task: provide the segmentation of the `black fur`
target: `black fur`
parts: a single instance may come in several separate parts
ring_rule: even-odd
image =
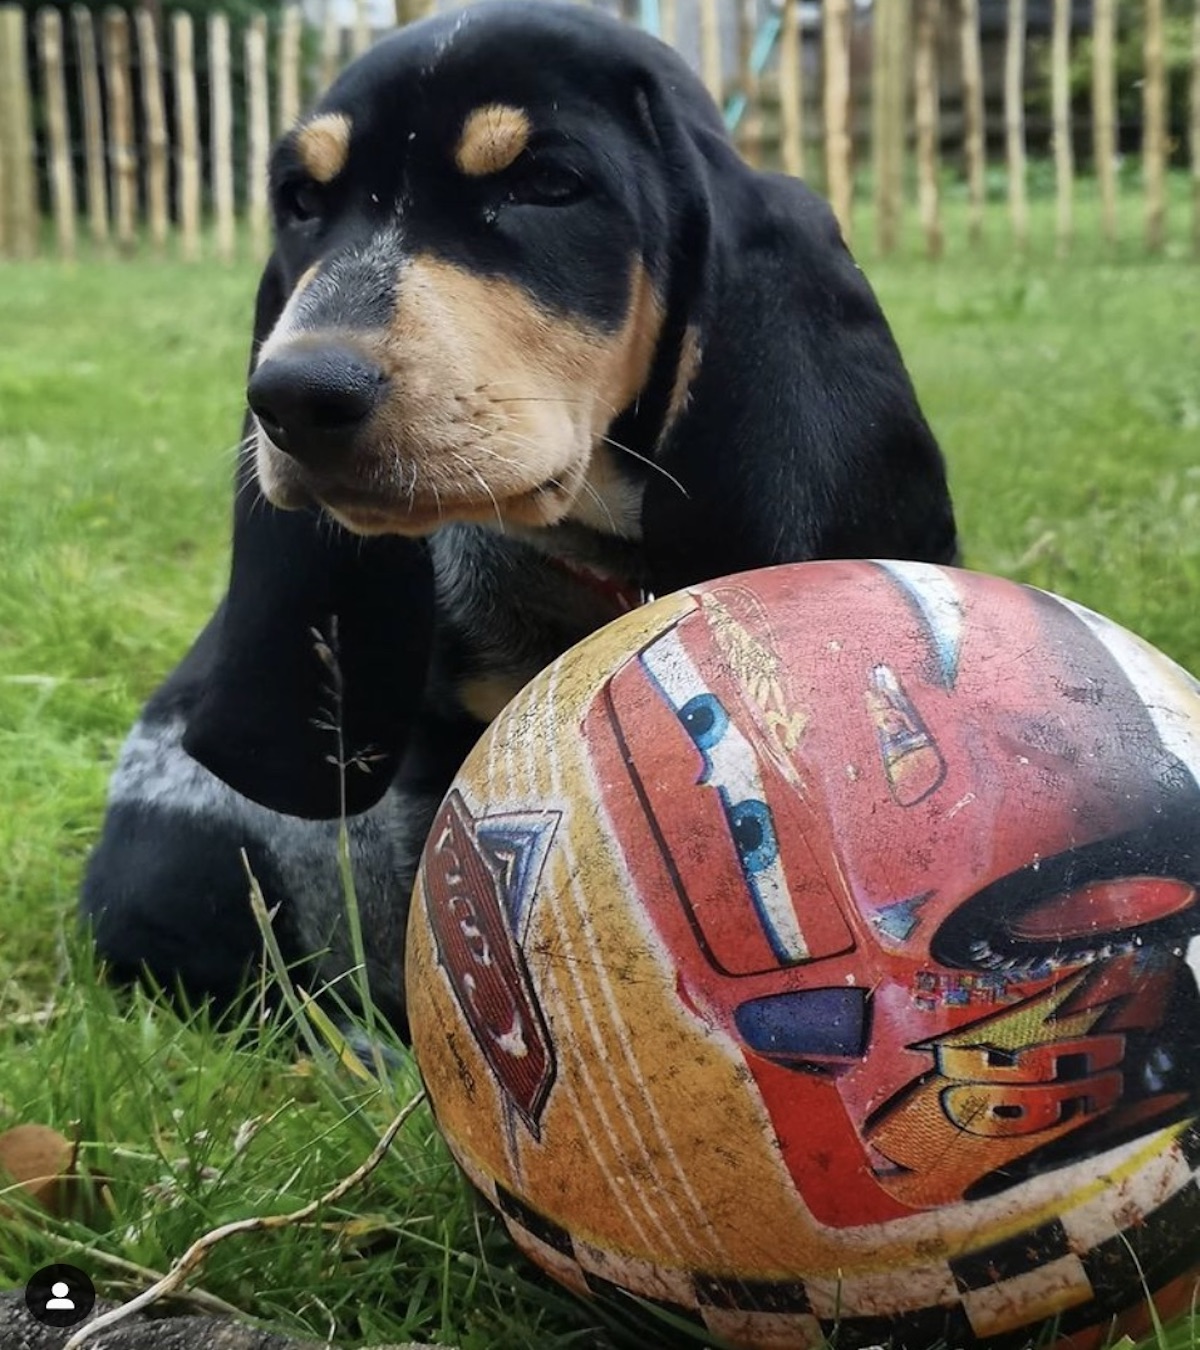
[[[259,450],[286,472],[272,506],[253,481],[237,496],[230,594],[192,651],[146,708],[118,764],[108,818],[85,881],[82,904],[102,953],[124,974],[144,964],[162,982],[227,999],[258,952],[237,851],[246,846],[262,871],[290,955],[319,955],[320,977],[331,978],[350,965],[328,820],[348,807],[373,985],[389,1017],[403,1023],[403,922],[417,854],[430,814],[483,723],[464,706],[463,691],[481,676],[514,688],[616,612],[612,583],[659,593],[733,571],[814,557],[888,556],[950,563],[958,550],[942,460],[880,309],[823,202],[797,181],[753,171],[739,159],[704,88],[672,51],[645,35],[581,8],[520,0],[428,20],[383,40],[342,75],[314,114],[345,113],[351,128],[346,164],[325,183],[311,181],[297,135],[284,138],[273,163],[277,248],[260,290],[253,349],[277,334],[258,370],[259,407],[273,407],[269,361],[296,353],[329,424],[296,426],[293,461],[263,432]],[[363,335],[402,326],[413,259],[432,260],[522,303],[568,333],[612,344],[632,309],[637,268],[654,291],[657,325],[643,380],[600,430],[619,484],[598,517],[585,490],[552,524],[507,518],[489,483],[450,494],[440,525],[406,517],[405,445],[376,430],[377,406],[408,407],[402,364],[374,356]],[[535,132],[528,149],[496,172],[463,174],[454,153],[471,110],[494,104],[524,111]],[[362,538],[320,516],[324,506],[356,526],[356,494],[370,496],[372,538]]]

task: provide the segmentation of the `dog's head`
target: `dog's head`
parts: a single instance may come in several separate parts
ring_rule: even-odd
[[[278,259],[289,298],[262,344],[248,393],[257,421],[258,473],[268,499],[285,508],[315,501],[357,533],[424,533],[451,519],[536,527],[599,515],[620,534],[637,529],[620,482],[603,447],[610,428],[650,385],[664,330],[679,175],[655,111],[669,82],[677,114],[720,137],[721,120],[697,80],[669,49],[633,29],[585,10],[539,2],[492,4],[418,24],[387,38],[354,64],[276,149],[271,169]]]
[[[362,55],[276,149],[271,168],[276,246],[260,287],[249,388],[255,485],[238,500],[230,596],[203,705],[192,718],[186,748],[241,790],[283,810],[329,810],[320,742],[311,725],[325,677],[301,652],[330,614],[339,619],[342,712],[352,757],[376,766],[353,776],[352,808],[378,794],[401,758],[431,654],[432,576],[422,537],[451,521],[492,524],[568,556],[581,539],[603,570],[658,592],[742,570],[814,557],[891,557],[952,561],[956,539],[942,462],[882,313],[825,204],[799,182],[752,170],[740,159],[706,90],[675,52],[650,36],[588,9],[545,0],[492,0],[404,28]]]

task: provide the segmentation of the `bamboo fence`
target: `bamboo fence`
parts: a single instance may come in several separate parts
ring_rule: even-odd
[[[1026,27],[1026,0],[1012,0],[1008,7],[1005,48],[1004,103],[1005,144],[1009,214],[1014,244],[1019,251],[1024,251],[1028,243],[1029,221],[1026,140],[1024,105]]]
[[[1171,124],[1163,0],[1093,0],[1085,32],[1074,29],[1080,9],[1069,0],[1051,0],[1051,31],[1034,35],[1027,0],[875,0],[867,9],[851,0],[658,0],[617,0],[627,19],[652,17],[659,35],[678,46],[723,108],[749,163],[811,178],[831,202],[845,234],[870,219],[876,248],[885,254],[899,246],[908,212],[929,257],[944,252],[947,187],[965,197],[966,247],[1000,237],[1022,252],[1030,247],[1031,167],[1041,157],[1053,172],[1054,247],[1065,255],[1085,229],[1110,244],[1118,241],[1121,193],[1136,193],[1141,216],[1140,246],[1152,255],[1181,240],[1200,258],[1200,0],[1194,0],[1186,124]],[[294,3],[235,28],[219,10],[201,21],[156,7],[37,10],[0,3],[0,258],[76,257],[82,246],[118,254],[172,253],[184,259],[263,254],[269,239],[266,166],[272,136],[285,132],[344,65],[381,35],[370,27],[367,0],[348,0],[341,19],[329,0],[315,24]],[[1119,123],[1119,36],[1132,15],[1141,19],[1140,118],[1133,127]],[[395,0],[398,22],[420,18],[431,0]],[[1187,169],[1191,195],[1170,192],[1171,159]],[[1077,160],[1095,181],[1084,213]],[[1072,77],[1086,67],[1091,96],[1073,95]],[[1117,171],[1121,155],[1139,162],[1141,178]],[[1191,221],[1173,228],[1172,209]]]

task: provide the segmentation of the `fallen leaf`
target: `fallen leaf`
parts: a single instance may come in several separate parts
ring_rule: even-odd
[[[0,1133],[0,1197],[14,1185],[52,1214],[61,1216],[66,1198],[64,1183],[75,1174],[75,1148],[71,1141],[50,1127],[38,1124],[22,1124]],[[0,1214],[5,1209],[0,1200]]]

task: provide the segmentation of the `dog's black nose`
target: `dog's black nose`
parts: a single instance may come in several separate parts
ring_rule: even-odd
[[[247,391],[248,403],[272,441],[286,453],[311,468],[329,467],[348,450],[352,439],[377,406],[386,382],[383,372],[367,358],[346,347],[328,346],[279,352],[260,364],[249,380]]]

